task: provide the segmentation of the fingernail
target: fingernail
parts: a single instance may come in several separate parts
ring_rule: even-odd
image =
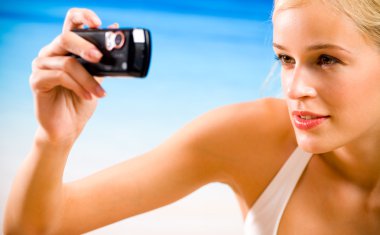
[[[92,95],[88,92],[85,92],[84,97],[85,95],[85,99],[90,100],[92,99]]]
[[[95,89],[95,94],[99,97],[104,97],[106,94],[104,90],[101,86],[97,86]]]
[[[91,49],[89,52],[90,57],[91,57],[98,60],[102,57],[102,53],[101,53],[96,49]]]

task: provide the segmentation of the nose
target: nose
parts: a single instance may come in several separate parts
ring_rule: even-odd
[[[311,80],[311,74],[309,74],[306,68],[298,67],[296,66],[289,74],[285,75],[284,76],[285,88],[286,96],[291,99],[300,99],[310,97],[308,98],[314,97],[318,94],[314,86],[312,85]]]

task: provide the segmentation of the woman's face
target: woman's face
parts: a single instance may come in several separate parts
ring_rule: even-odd
[[[298,7],[276,11],[273,18],[273,45],[275,52],[282,64],[282,85],[299,146],[306,151],[314,153],[321,153],[330,151],[347,144],[361,144],[371,139],[380,140],[380,50],[368,39],[363,36],[353,22],[346,16],[336,11],[319,1],[311,1]]]

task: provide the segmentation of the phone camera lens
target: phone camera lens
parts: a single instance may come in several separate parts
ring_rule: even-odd
[[[122,41],[122,36],[119,34],[117,34],[115,38],[115,44],[116,46],[120,46],[120,44],[121,44],[123,40]]]
[[[115,47],[117,49],[122,48],[125,42],[125,37],[123,32],[122,31],[118,31],[114,33],[114,37]]]

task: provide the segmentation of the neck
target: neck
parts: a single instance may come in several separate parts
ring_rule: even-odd
[[[372,191],[379,187],[380,183],[380,152],[379,141],[363,141],[360,143],[353,143],[349,144],[330,152],[326,153],[320,155],[323,160],[329,167],[333,168],[335,172],[351,183],[355,184],[360,187]]]

